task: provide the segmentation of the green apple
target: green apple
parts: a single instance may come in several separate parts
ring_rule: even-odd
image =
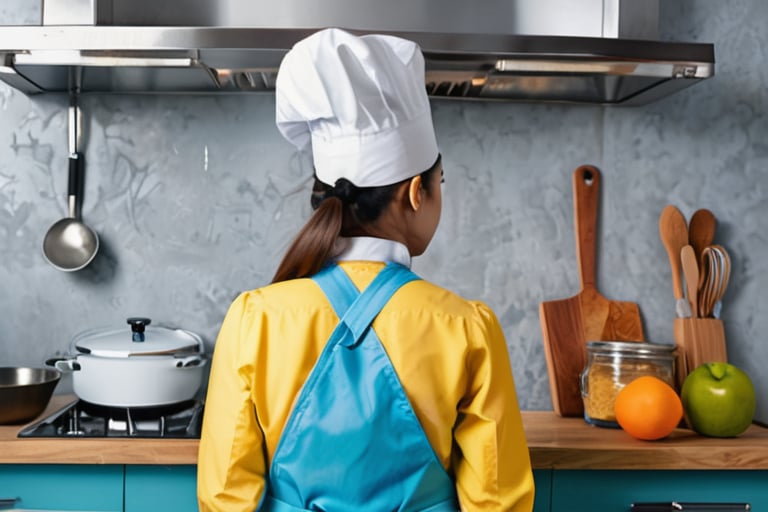
[[[713,362],[700,365],[686,377],[682,386],[681,395],[686,420],[692,429],[700,434],[711,437],[734,437],[744,432],[751,424],[755,410],[756,404],[754,387],[748,375],[743,371],[732,364],[721,362]]]

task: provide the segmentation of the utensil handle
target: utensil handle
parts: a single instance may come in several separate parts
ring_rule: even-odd
[[[669,512],[682,511],[699,512],[708,511],[715,512],[738,511],[750,511],[751,507],[749,503],[708,503],[664,502],[656,503],[635,503],[631,505],[631,512]]]
[[[694,248],[690,245],[685,245],[681,251],[681,260],[683,269],[683,273],[686,284],[687,294],[687,298],[691,306],[693,317],[699,317],[698,304],[698,293],[699,273],[700,271]]]
[[[82,187],[84,168],[84,153],[77,152],[69,155],[68,188],[68,202],[69,214],[71,218],[78,219],[80,215],[80,207],[78,199],[82,193]]]
[[[596,237],[598,206],[600,186],[600,172],[596,167],[589,165],[583,165],[576,169],[573,176],[574,188],[574,211],[576,242],[576,249],[582,290],[588,288],[595,288],[595,269]]]
[[[82,146],[82,112],[78,104],[79,87],[70,91],[68,113],[68,121],[69,125],[68,130],[68,147],[70,155],[74,154],[81,150]]]

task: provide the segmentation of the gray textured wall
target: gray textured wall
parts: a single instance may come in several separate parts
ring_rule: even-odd
[[[578,291],[571,202],[571,173],[580,163],[596,164],[603,172],[599,235],[598,288],[607,298],[639,302],[649,340],[672,343],[673,300],[667,258],[658,236],[658,215],[667,203],[675,204],[688,216],[699,207],[709,207],[719,218],[717,241],[731,250],[734,269],[723,312],[731,360],[749,371],[759,391],[758,419],[768,422],[768,377],[762,370],[768,359],[768,306],[763,300],[768,284],[768,114],[768,29],[768,4],[760,0],[662,2],[662,39],[715,43],[717,76],[655,104],[638,108],[434,102],[434,117],[446,173],[444,217],[432,246],[414,265],[417,272],[467,297],[487,301],[503,322],[522,408],[551,409],[551,405],[537,309],[540,301],[571,296]],[[274,99],[272,95],[239,97],[86,96],[81,99],[86,116],[87,179],[83,218],[100,233],[104,246],[92,266],[71,275],[54,270],[42,259],[41,243],[48,226],[66,214],[66,97],[29,97],[0,84],[0,364],[40,364],[47,356],[67,351],[71,336],[88,327],[122,324],[128,315],[144,315],[202,333],[211,348],[228,303],[241,290],[266,284],[289,240],[307,217],[310,167],[282,140],[273,125]],[[26,0],[5,0],[0,8],[0,23],[38,23],[39,11]]]

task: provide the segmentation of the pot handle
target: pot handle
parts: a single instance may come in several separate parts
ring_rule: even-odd
[[[52,366],[59,370],[63,372],[72,372],[80,370],[81,368],[80,364],[75,359],[65,358],[53,358],[48,360],[44,363],[48,366]]]
[[[178,368],[182,368],[195,367],[203,365],[206,361],[204,357],[199,354],[192,355],[180,358],[175,358],[174,366]]]

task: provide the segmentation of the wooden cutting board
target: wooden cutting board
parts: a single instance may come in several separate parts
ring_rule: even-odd
[[[599,293],[595,284],[596,269],[595,258],[597,219],[600,185],[600,173],[596,167],[584,165],[576,169],[573,175],[574,205],[576,248],[582,290],[576,295],[566,299],[547,301],[540,304],[539,312],[554,412],[561,416],[583,416],[583,403],[580,392],[579,376],[586,364],[586,342],[591,341],[644,341],[642,325],[639,308],[636,303],[610,301]]]

